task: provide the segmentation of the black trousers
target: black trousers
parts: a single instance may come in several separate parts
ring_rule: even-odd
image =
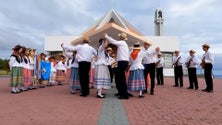
[[[89,73],[91,64],[90,62],[82,61],[83,62],[79,62],[79,77],[81,89],[81,94],[84,95],[89,95]]]
[[[190,83],[189,87],[192,88],[193,88],[193,84],[194,84],[194,87],[197,88],[198,88],[198,83],[196,71],[196,68],[188,68],[188,72],[189,82]]]
[[[151,81],[151,87],[150,92],[153,93],[154,92],[155,82],[155,63],[150,63],[152,64],[145,64],[144,67],[145,67],[144,72],[144,76],[146,88],[147,90],[147,77],[148,73],[149,73]]]
[[[156,72],[157,80],[157,84],[159,84],[163,85],[164,84],[163,73],[163,67],[158,67],[160,68],[156,68],[157,74]]]
[[[204,70],[204,74],[206,85],[206,90],[210,91],[213,90],[213,86],[212,71],[213,65],[209,63],[205,64]]]
[[[180,86],[183,86],[183,71],[182,66],[176,66],[174,69],[174,74],[175,86],[178,86],[180,82]]]
[[[112,67],[110,66],[112,65],[108,65],[108,67],[110,75],[111,83],[113,82],[113,78],[114,72]]]
[[[117,91],[118,95],[120,95],[120,82],[117,80],[119,80],[118,77],[119,73],[118,75],[118,69],[117,68],[113,68],[114,78]]]
[[[119,85],[119,93],[121,97],[126,97],[127,99],[128,95],[126,80],[126,70],[128,66],[128,61],[118,61],[117,68],[118,75],[117,73],[116,76],[115,76],[117,80],[117,82],[116,80],[118,87]]]

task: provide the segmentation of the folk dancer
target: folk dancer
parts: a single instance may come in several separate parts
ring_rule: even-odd
[[[147,93],[148,82],[147,81],[147,75],[149,74],[151,80],[151,84],[150,93],[152,95],[154,95],[155,81],[155,66],[157,55],[160,51],[160,48],[158,47],[154,48],[156,49],[152,48],[152,43],[148,41],[147,41],[145,42],[144,43],[144,48],[146,52],[147,50],[147,53],[143,60],[144,68],[145,66],[144,72],[144,76],[146,88],[146,90],[142,91],[145,93]]]
[[[87,36],[83,36],[82,43],[84,43],[79,45],[73,46],[65,46],[62,42],[61,46],[62,48],[67,50],[68,51],[77,51],[77,55],[76,55],[78,60],[79,66],[79,76],[80,80],[81,92],[80,96],[85,97],[89,95],[89,74],[91,63],[92,58],[93,56],[97,56],[97,53],[95,49],[89,45],[90,40],[89,39]]]
[[[160,53],[158,53],[157,58],[156,65],[155,63],[156,69],[156,73],[157,81],[157,85],[164,85],[164,80],[163,69],[164,59],[162,58],[162,54]]]
[[[24,85],[22,87],[22,91],[27,91],[29,87],[32,83],[32,77],[30,65],[29,50],[31,49],[27,48],[24,47],[23,50],[22,54],[23,60],[23,81],[24,79],[23,83]]]
[[[46,59],[46,54],[42,53],[39,55],[40,57],[38,60],[38,70],[37,70],[39,73],[38,77],[39,79],[39,88],[44,88],[46,85],[49,79],[50,75],[50,69],[51,71],[50,67],[51,69],[50,61],[49,63]]]
[[[208,45],[210,44],[204,44],[203,43],[202,48],[205,53],[203,54],[202,59],[201,65],[204,70],[204,75],[206,84],[206,88],[201,91],[204,91],[210,93],[214,92],[213,91],[213,83],[212,72],[214,60],[213,54],[209,51],[210,46]]]
[[[108,63],[108,67],[110,75],[111,83],[112,85],[114,73],[113,69],[112,64],[116,62],[114,58],[111,57],[112,53],[112,49],[113,48],[110,47],[106,48],[107,57]]]
[[[139,91],[139,96],[137,97],[141,98],[145,97],[142,95],[143,90],[146,90],[145,82],[144,78],[144,74],[143,69],[144,71],[144,65],[143,67],[142,61],[145,56],[146,53],[142,52],[141,49],[140,44],[138,43],[134,43],[133,49],[130,53],[130,66],[129,70],[130,70],[128,81],[128,90],[131,91]]]
[[[13,52],[11,56],[10,57],[9,64],[11,72],[10,81],[10,87],[12,87],[11,92],[12,93],[17,94],[15,93],[20,93],[21,91],[20,92],[20,87],[21,87],[23,83],[23,79],[22,64],[22,59],[21,54],[23,50],[23,47],[19,45],[16,45],[13,49],[12,47]]]
[[[119,36],[119,40],[116,40],[111,37],[106,33],[105,32],[104,37],[110,44],[113,44],[117,46],[117,69],[118,75],[114,76],[116,77],[116,81],[119,86],[119,90],[117,94],[119,95],[118,99],[128,99],[129,97],[127,89],[126,76],[126,71],[128,66],[129,60],[129,48],[126,42],[127,38],[127,35],[124,33],[118,34]]]
[[[35,89],[36,89],[35,84],[36,77],[35,79],[36,75],[36,57],[35,53],[36,49],[30,49],[29,52],[29,56],[30,64],[29,62],[31,72],[32,82],[30,86],[29,87],[30,90]]]
[[[185,63],[186,66],[188,70],[189,83],[190,83],[188,88],[186,89],[194,89],[195,87],[195,90],[199,90],[197,89],[199,88],[198,83],[196,69],[199,64],[199,60],[198,59],[195,55],[195,51],[194,50],[190,50],[189,53],[190,55],[187,59]]]
[[[99,40],[100,45],[97,52],[98,53],[97,60],[95,63],[94,81],[94,86],[97,90],[97,98],[105,98],[105,93],[101,91],[106,90],[111,88],[111,84],[110,75],[108,67],[108,59],[107,55],[108,56],[106,52],[106,48],[108,44],[108,42],[106,40],[102,39]]]
[[[57,66],[56,58],[54,56],[50,56],[48,59],[48,60],[51,64],[50,76],[47,86],[54,86],[56,82],[56,64]]]
[[[180,83],[180,87],[183,87],[183,66],[182,68],[183,63],[182,58],[180,54],[180,51],[176,50],[175,53],[175,55],[173,59],[174,72],[174,76],[175,84],[173,87],[178,87]]]
[[[79,65],[77,60],[78,60],[76,56],[77,55],[77,51],[69,52],[65,50],[64,53],[67,57],[71,59],[70,65],[71,69],[69,80],[69,84],[70,92],[71,94],[75,94],[77,90],[81,90],[80,86],[79,77]]]
[[[57,65],[56,66],[56,80],[58,85],[63,85],[66,80],[66,59],[64,55],[61,55],[57,58],[59,58],[58,61]]]

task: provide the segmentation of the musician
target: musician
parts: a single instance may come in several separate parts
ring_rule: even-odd
[[[214,59],[213,55],[210,51],[209,53],[209,48],[210,48],[209,44],[203,44],[202,47],[203,51],[205,52],[202,57],[202,61],[201,65],[204,70],[204,74],[206,85],[206,89],[201,90],[203,91],[208,92],[210,93],[213,92],[213,86],[212,71]]]
[[[198,83],[196,71],[197,65],[199,64],[199,60],[198,59],[195,55],[195,51],[194,50],[190,50],[189,53],[190,55],[187,59],[185,63],[186,66],[188,70],[189,83],[190,83],[189,87],[186,89],[194,89],[195,86],[195,90],[198,90],[199,86],[198,88]],[[194,88],[193,86],[194,83]]]
[[[163,70],[163,65],[164,61],[162,57],[161,53],[158,53],[157,57],[156,68],[156,73],[157,81],[157,85],[164,85]]]
[[[183,87],[183,70],[182,65],[183,63],[181,55],[180,56],[180,51],[176,50],[175,51],[175,55],[173,59],[174,73],[175,85],[172,87],[178,87],[180,83],[180,87]]]

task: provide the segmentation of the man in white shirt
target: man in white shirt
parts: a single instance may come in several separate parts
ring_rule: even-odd
[[[151,83],[150,94],[152,95],[154,94],[155,80],[155,66],[157,55],[160,51],[160,49],[161,48],[157,47],[154,49],[151,48],[152,44],[151,42],[147,41],[145,43],[144,41],[144,46],[145,52],[146,50],[148,54],[147,54],[143,60],[144,68],[145,66],[144,73],[144,77],[146,86],[146,90],[144,90],[144,93],[147,93],[147,77],[148,73],[150,75]]]
[[[211,93],[213,92],[213,86],[212,71],[214,59],[213,55],[210,51],[209,53],[209,48],[210,48],[209,44],[203,44],[202,47],[203,51],[205,51],[205,52],[202,57],[202,61],[201,65],[204,70],[204,74],[206,85],[206,89],[202,90],[203,91]]]
[[[160,53],[159,52],[157,56],[158,56],[155,66],[156,64],[156,71],[157,81],[157,85],[164,85],[163,70],[163,65],[164,61],[162,57],[161,58],[162,54]]]
[[[187,59],[185,63],[185,64],[188,69],[189,82],[190,84],[188,88],[186,89],[193,89],[195,87],[195,91],[196,90],[200,87],[198,87],[198,83],[196,71],[197,66],[199,63],[199,62],[198,58],[194,55],[195,53],[195,51],[194,50],[190,50],[189,53],[190,55]],[[194,87],[193,86],[194,83]]]
[[[128,99],[129,97],[127,89],[126,79],[126,75],[125,75],[127,67],[128,67],[129,59],[129,50],[128,46],[126,42],[127,38],[127,35],[124,33],[119,34],[119,40],[116,40],[109,36],[107,35],[109,34],[105,33],[104,36],[110,44],[113,44],[117,46],[117,57],[116,59],[118,63],[117,64],[117,70],[119,75],[115,76],[117,80],[116,83],[117,84],[120,86],[118,94],[119,94],[119,99]]]
[[[180,52],[179,50],[175,50],[175,55],[173,59],[174,72],[174,76],[175,84],[173,87],[178,87],[180,83],[180,87],[183,87],[183,65],[182,67],[183,63],[182,56],[181,57]]]
[[[74,46],[66,46],[63,44],[61,44],[61,47],[66,50],[69,51],[77,51],[77,53],[76,58],[78,59],[79,67],[79,76],[81,89],[81,93],[80,96],[85,97],[88,95],[89,95],[89,74],[91,63],[92,58],[93,56],[97,56],[97,53],[95,49],[89,45],[90,40],[89,39],[87,36],[83,36],[83,41],[82,39],[83,44],[78,45]]]

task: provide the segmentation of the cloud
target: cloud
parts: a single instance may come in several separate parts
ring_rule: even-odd
[[[123,1],[111,0],[107,1],[101,0],[23,0],[22,2],[18,0],[11,0],[3,1],[1,0],[0,9],[0,58],[8,58],[11,52],[11,49],[14,45],[19,44],[24,45],[31,48],[35,48],[39,51],[43,52],[43,45],[45,36],[54,35],[79,35],[94,23],[98,19],[104,15],[109,9],[113,8],[139,31],[145,35],[154,35],[154,22],[153,24],[155,8],[159,7],[162,8],[164,20],[164,35],[180,36],[180,46],[182,51],[186,52],[191,48],[195,48],[198,52],[202,52],[200,45],[204,43],[205,41],[210,43],[214,49],[211,49],[216,53],[221,53],[221,43],[222,39],[221,32],[222,26],[219,12],[222,12],[222,8],[220,6],[222,2],[218,0],[179,0],[181,1],[173,0],[170,1],[166,0],[161,0],[159,3],[155,0],[145,0],[135,1],[121,0]]]

